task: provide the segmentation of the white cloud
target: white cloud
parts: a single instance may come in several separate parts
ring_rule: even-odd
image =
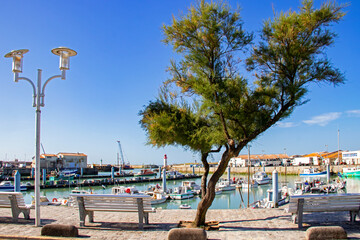
[[[350,110],[346,112],[349,116],[358,117],[360,117],[360,110]]]
[[[279,122],[276,124],[278,127],[285,128],[289,128],[297,126],[299,124],[295,124],[294,122]]]
[[[341,116],[342,113],[338,112],[331,112],[333,113],[328,113],[320,115],[314,117],[309,120],[304,120],[303,122],[310,125],[316,125],[325,126],[330,122],[337,119]]]

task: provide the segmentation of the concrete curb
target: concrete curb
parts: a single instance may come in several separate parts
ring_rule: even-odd
[[[61,237],[57,237],[39,236],[29,236],[11,235],[0,235],[0,239],[9,239],[26,240],[65,240],[63,239],[70,240],[75,240],[84,239],[82,238],[75,238]]]

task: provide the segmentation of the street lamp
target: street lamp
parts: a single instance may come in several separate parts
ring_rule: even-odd
[[[5,55],[6,58],[13,58],[12,70],[14,73],[14,81],[17,82],[20,80],[24,80],[28,82],[32,85],[33,91],[33,107],[36,107],[36,142],[35,175],[35,224],[37,227],[41,227],[40,216],[40,127],[41,111],[41,107],[44,107],[44,95],[46,85],[52,80],[56,78],[60,78],[65,81],[65,71],[69,69],[69,57],[77,55],[76,51],[68,48],[62,47],[58,48],[52,49],[52,53],[60,56],[60,70],[62,71],[61,75],[55,75],[51,77],[46,80],[43,86],[41,84],[41,74],[42,70],[38,68],[37,83],[37,87],[29,78],[23,77],[19,77],[19,73],[22,73],[22,65],[23,55],[29,51],[28,49],[13,50]]]

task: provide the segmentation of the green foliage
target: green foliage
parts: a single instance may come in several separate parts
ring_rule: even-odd
[[[304,0],[300,9],[299,13],[292,11],[285,13],[281,13],[279,16],[265,22],[261,35],[262,40],[259,45],[254,47],[252,54],[247,60],[248,70],[260,70],[256,75],[258,80],[257,83],[260,89],[273,91],[277,95],[271,100],[281,108],[286,104],[292,105],[285,115],[290,114],[294,106],[305,103],[301,101],[307,91],[307,84],[311,82],[326,82],[336,84],[343,83],[344,79],[342,73],[331,65],[325,54],[325,48],[331,45],[336,35],[328,29],[330,24],[338,22],[345,15],[342,11],[343,6],[338,6],[334,3],[323,4],[320,9],[313,9],[313,1]]]
[[[173,46],[174,50],[182,56],[179,62],[172,61],[168,70],[171,77],[165,82],[157,100],[149,104],[140,114],[142,118],[141,123],[148,135],[149,143],[155,146],[178,145],[203,153],[208,152],[214,147],[225,146],[227,151],[232,147],[234,151],[230,154],[225,154],[227,162],[231,154],[236,154],[248,143],[279,121],[290,115],[295,107],[305,103],[304,99],[309,82],[338,84],[344,82],[344,77],[340,71],[332,66],[325,54],[326,48],[332,44],[336,35],[328,29],[332,24],[339,22],[344,15],[342,8],[334,3],[323,4],[319,9],[314,9],[312,0],[304,0],[298,12],[294,11],[282,12],[273,18],[265,21],[261,34],[261,41],[253,46],[246,61],[247,71],[254,71],[255,80],[252,84],[240,74],[240,63],[247,48],[254,36],[244,31],[239,11],[234,11],[225,3],[199,1],[195,6],[190,7],[187,14],[178,18],[173,17],[172,25],[163,25],[164,42]]]
[[[207,120],[192,113],[189,108],[183,107],[181,108],[175,105],[169,104],[160,100],[150,103],[140,114],[142,115],[141,126],[147,131],[150,144],[160,147],[168,145],[179,145],[194,151],[206,152],[210,151],[213,145],[217,144],[213,139],[221,139],[213,136],[218,131],[211,131],[217,126],[211,126]]]

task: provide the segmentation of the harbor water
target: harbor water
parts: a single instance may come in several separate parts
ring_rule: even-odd
[[[246,208],[248,203],[248,197],[250,204],[267,197],[267,190],[272,188],[271,183],[266,185],[261,185],[256,188],[251,188],[249,192],[247,189],[238,189],[231,191],[224,191],[216,196],[210,209],[233,209]],[[198,195],[193,198],[182,200],[169,200],[162,204],[155,205],[156,208],[169,209],[178,209],[181,204],[186,204],[190,205],[192,209],[196,209],[201,199]],[[49,200],[65,198],[69,196],[74,188],[57,188],[53,189],[40,189],[41,196],[46,196]],[[279,175],[279,187],[287,186],[294,189],[295,181],[300,180],[300,176],[290,175]],[[360,193],[360,178],[346,178],[347,183],[345,192],[350,193]],[[114,185],[110,185],[108,186],[97,186],[78,188],[89,192],[91,191],[96,194],[111,194],[111,190]],[[128,185],[120,185],[125,187],[135,186],[140,191],[146,190],[150,184],[154,185],[158,184],[160,185],[163,183],[159,182],[145,183],[139,183]],[[34,190],[23,191],[26,204],[30,204],[34,197]],[[167,180],[167,188],[173,188],[181,185],[182,180]],[[247,179],[247,175],[230,175],[233,177]],[[194,178],[193,180],[200,185],[201,183],[201,178]],[[110,176],[109,173],[102,173],[105,175]],[[326,181],[326,178],[321,180]],[[337,177],[333,177],[332,180],[336,178]]]

